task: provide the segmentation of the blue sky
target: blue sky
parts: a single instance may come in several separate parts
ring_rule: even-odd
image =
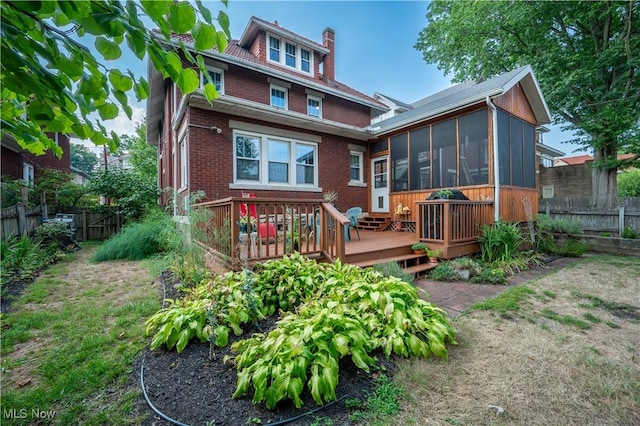
[[[426,26],[426,10],[429,2],[417,1],[264,1],[230,0],[226,10],[231,22],[231,34],[234,39],[240,38],[250,17],[256,16],[270,22],[277,21],[280,26],[321,44],[323,31],[327,26],[335,29],[336,79],[368,95],[378,92],[409,103],[444,89],[450,85],[450,80],[433,64],[427,64],[423,61],[421,53],[413,47],[420,31]],[[574,146],[560,143],[570,138],[570,134],[560,132],[559,127],[551,126],[551,132],[545,135],[545,143],[570,155]],[[129,68],[136,74],[146,74],[146,64],[138,63],[134,66],[130,59],[124,56],[114,66]],[[132,132],[133,126],[121,117],[111,127],[119,133]],[[220,1],[205,1],[213,16],[217,16],[217,11],[224,7]],[[144,103],[139,103],[136,109],[138,121],[144,114]]]

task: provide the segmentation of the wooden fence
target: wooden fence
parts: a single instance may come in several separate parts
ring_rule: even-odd
[[[607,233],[620,236],[625,228],[630,228],[640,233],[640,197],[617,198],[617,207],[610,209],[595,209],[591,207],[591,197],[567,197],[542,200],[539,204],[539,213],[544,213],[554,220],[565,220],[580,223],[586,234],[596,234]]]
[[[70,207],[54,207],[43,205],[38,206],[32,209],[26,209],[22,204],[0,210],[1,237],[3,241],[15,236],[31,234],[46,218],[51,219],[58,213],[73,214],[77,240],[81,242],[91,240],[103,240],[108,238],[119,231],[122,226],[121,214],[110,211],[85,209]]]

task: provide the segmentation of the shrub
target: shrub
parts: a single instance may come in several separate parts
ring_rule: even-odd
[[[462,280],[467,280],[472,277],[478,275],[482,269],[480,265],[472,259],[468,257],[459,257],[449,262],[449,268],[456,274],[456,278]]]
[[[168,216],[159,212],[151,215],[141,222],[134,222],[127,225],[123,228],[121,232],[113,236],[102,245],[91,259],[98,262],[103,261],[120,259],[139,260],[148,258],[154,255],[166,252],[171,248],[167,246],[169,239],[167,235],[172,233],[175,228],[175,222]]]
[[[451,268],[449,264],[451,262],[445,262],[447,263],[442,263],[437,266],[429,273],[429,277],[434,280],[441,281],[453,281],[457,280],[457,273],[453,270]]]
[[[619,197],[640,197],[640,169],[633,169],[631,170],[623,170],[617,177],[617,193]]]
[[[414,279],[413,275],[406,272],[403,269],[397,262],[386,262],[384,263],[380,263],[373,266],[374,270],[380,273],[384,276],[389,276],[398,278],[405,282],[412,283]]]
[[[483,268],[480,273],[475,276],[471,277],[471,282],[475,283],[496,284],[507,284],[506,273],[502,269],[496,268]]]
[[[625,227],[621,236],[622,238],[629,239],[636,239],[638,238],[638,234],[633,228],[629,227]]]
[[[479,237],[479,242],[481,250],[482,261],[487,264],[491,265],[497,262],[507,262],[513,258],[518,256],[520,246],[523,241],[522,233],[518,225],[514,223],[509,224],[502,221],[498,221],[491,226],[486,224],[481,227],[481,234]]]

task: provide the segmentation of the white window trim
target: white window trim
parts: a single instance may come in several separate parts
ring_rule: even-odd
[[[224,70],[222,69],[210,66],[206,66],[206,69],[211,72],[212,71],[220,74],[221,78],[220,79],[220,90],[218,90],[218,94],[224,94],[225,92],[225,79]],[[202,73],[200,73],[200,89],[204,91],[204,86],[208,81]]]
[[[33,164],[27,162],[23,162],[23,181],[26,186],[31,186],[34,184],[35,176],[35,169]],[[28,169],[30,173],[25,173]]]
[[[297,139],[289,137],[278,136],[241,130],[233,130],[233,182],[228,186],[232,189],[239,188],[252,189],[300,191],[313,192],[317,192],[321,190],[318,185],[319,174],[318,155],[318,142]],[[237,178],[236,138],[239,136],[245,136],[260,139],[259,176],[261,180],[241,180]],[[269,174],[268,141],[269,139],[286,142],[290,144],[289,155],[289,183],[269,183]],[[296,161],[296,147],[298,144],[312,146],[315,154],[314,175],[314,184],[300,184],[296,183],[297,162]]]
[[[288,110],[288,88],[273,84],[270,84],[269,92],[270,106],[275,108]],[[273,89],[278,90],[284,92],[284,104],[285,102],[284,108],[273,104],[272,101],[272,91]]]
[[[359,161],[359,169],[360,173],[359,179],[355,180],[350,179],[349,184],[353,186],[356,185],[361,185],[365,183],[364,180],[364,156],[362,152],[360,151],[352,151],[354,150],[350,151],[350,159],[351,161],[351,156],[355,156],[358,157]],[[350,164],[350,171],[351,169],[351,162]]]
[[[322,99],[318,97],[310,95],[307,95],[307,115],[317,118],[322,119],[322,115],[323,105]],[[309,114],[309,102],[310,100],[314,100],[318,102],[319,104],[319,113],[317,116],[312,114]]]
[[[314,71],[314,50],[304,45],[297,43],[292,40],[284,38],[271,34],[267,34],[266,41],[267,62],[278,64],[289,69],[294,70],[300,73],[308,75],[313,75]],[[295,58],[296,62],[294,67],[286,64],[286,44],[295,46]],[[271,49],[271,39],[279,40],[279,61],[275,61],[271,59],[270,51]],[[302,55],[301,50],[309,51],[309,71],[302,71]]]
[[[179,150],[180,172],[180,183],[179,192],[186,190],[188,186],[188,151],[187,147],[188,139],[185,132],[179,140]]]

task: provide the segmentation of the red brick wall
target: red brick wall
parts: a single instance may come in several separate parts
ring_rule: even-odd
[[[265,61],[267,60],[266,45],[266,32],[263,30],[259,30],[249,50],[250,50],[252,54],[261,60]]]
[[[261,73],[232,65],[228,65],[230,69],[225,72],[225,94],[269,105],[270,105],[270,84],[267,80],[267,76]],[[370,123],[370,112],[368,107],[331,95],[325,95],[323,102],[323,118],[350,125],[361,127],[367,127]],[[288,95],[288,106],[289,110],[306,114],[307,96],[304,86],[292,83]]]
[[[213,125],[222,128],[221,134],[205,129],[189,127],[189,150],[190,192],[202,190],[206,195],[206,201],[232,196],[240,196],[242,189],[230,189],[229,185],[233,180],[233,131],[228,125],[230,119],[296,131],[301,130],[293,128],[219,113],[191,108],[191,123],[208,127]],[[339,190],[340,196],[335,205],[341,210],[357,205],[365,208],[367,204],[367,188],[348,186],[350,161],[348,144],[361,144],[361,142],[338,136],[320,134],[323,140],[318,145],[319,185],[324,190]],[[249,190],[260,197],[275,197],[305,199],[322,198],[322,193],[286,191],[263,191]],[[367,173],[368,164],[365,158],[365,173]]]
[[[23,179],[23,158],[21,154],[3,147],[1,149],[1,169],[0,173],[4,176],[10,176],[17,179]]]
[[[70,173],[70,144],[69,137],[65,135],[58,135],[58,143],[63,151],[62,157],[59,158],[49,151],[42,155],[35,155],[28,152],[17,153],[3,147],[2,151],[1,171],[2,175],[7,175],[21,179],[23,178],[23,163],[27,162],[34,165],[34,178],[38,178],[38,169],[45,168],[50,168],[59,170],[66,173]],[[53,139],[53,134],[47,134]]]

